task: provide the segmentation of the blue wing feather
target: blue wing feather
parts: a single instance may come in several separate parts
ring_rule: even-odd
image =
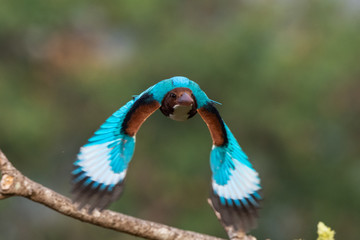
[[[223,204],[231,202],[241,202],[246,203],[246,199],[255,204],[257,200],[260,200],[260,196],[257,192],[261,189],[258,174],[253,168],[246,155],[241,148],[226,124],[224,124],[228,140],[227,144],[220,146],[216,146],[211,150],[210,163],[213,174],[213,181],[212,186],[217,195],[222,199]]]
[[[255,227],[257,215],[261,198],[259,192],[261,189],[258,174],[253,168],[246,155],[243,151],[228,127],[223,121],[215,107],[213,102],[209,101],[208,104],[198,110],[201,116],[207,124],[213,139],[213,147],[210,156],[210,165],[212,172],[212,190],[210,195],[211,203],[220,220],[225,226],[230,227],[237,231],[239,230],[245,232]]]
[[[135,146],[135,136],[128,136],[122,129],[122,125],[127,114],[137,99],[133,99],[126,104],[108,118],[80,150],[77,161],[74,164],[75,169],[72,173],[73,177],[73,191],[76,196],[75,201],[80,202],[80,208],[89,203],[91,212],[96,207],[102,209],[118,197],[122,191],[122,184],[126,175],[128,165],[132,157]]]

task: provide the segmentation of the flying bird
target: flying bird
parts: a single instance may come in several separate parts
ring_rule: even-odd
[[[174,77],[159,82],[133,98],[108,118],[81,149],[74,164],[72,176],[74,199],[80,209],[87,206],[90,213],[96,208],[101,211],[118,198],[122,193],[128,166],[134,152],[135,144],[135,137],[140,127],[147,118],[158,109],[166,116],[177,121],[183,121],[193,117],[198,113],[207,125],[213,142],[210,158],[210,165],[212,173],[210,201],[215,212],[224,226],[246,232],[255,227],[261,197],[259,193],[261,189],[258,173],[254,169],[237,141],[215,107],[216,102],[208,98],[204,91],[202,91],[198,84],[185,77]]]

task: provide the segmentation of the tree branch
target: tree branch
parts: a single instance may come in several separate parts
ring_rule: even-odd
[[[136,218],[108,210],[101,211],[95,210],[91,215],[87,213],[87,209],[83,209],[79,211],[69,198],[66,197],[29,179],[16,169],[6,157],[0,149],[0,169],[2,174],[2,178],[0,184],[0,200],[13,196],[21,196],[29,199],[33,201],[44,205],[60,213],[78,220],[110,229],[149,239],[155,239],[159,240],[166,239],[172,240],[187,239],[210,240],[220,240],[222,239],[194,232],[183,230],[157,223]],[[239,239],[255,239],[253,238],[246,238],[249,236],[244,236]]]

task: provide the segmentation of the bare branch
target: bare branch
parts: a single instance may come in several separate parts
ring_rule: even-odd
[[[1,194],[0,195],[0,200],[8,198],[8,196]]]
[[[188,239],[211,240],[221,240],[218,238],[202,234],[183,230],[161,224],[140,219],[115,212],[109,210],[105,210],[101,212],[95,210],[91,215],[87,213],[87,209],[83,209],[79,211],[69,198],[62,195],[31,180],[25,176],[11,164],[0,149],[0,169],[2,173],[2,178],[0,184],[0,200],[12,196],[21,196],[44,205],[62,214],[79,220],[110,229],[149,239],[167,239],[171,240]]]

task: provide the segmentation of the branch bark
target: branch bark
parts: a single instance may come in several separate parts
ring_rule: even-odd
[[[187,239],[210,240],[221,240],[221,238],[214,237],[207,235],[183,230],[157,223],[140,219],[112,211],[108,210],[100,211],[95,210],[91,215],[87,213],[87,209],[83,209],[79,211],[70,199],[58,193],[35,182],[23,175],[20,171],[16,169],[6,157],[0,149],[0,168],[2,175],[0,186],[0,200],[13,196],[21,196],[46,206],[64,215],[71,217],[75,219],[102,227],[148,239],[161,240],[165,239],[174,240]],[[244,236],[236,239],[256,239],[250,236]]]

